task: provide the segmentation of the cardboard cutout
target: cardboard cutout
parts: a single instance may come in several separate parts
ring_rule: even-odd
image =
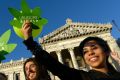
[[[45,25],[47,23],[47,19],[43,18],[41,18],[40,14],[41,16],[41,11],[39,7],[34,8],[33,10],[29,8],[25,0],[22,0],[21,5],[21,11],[19,11],[13,8],[8,8],[9,12],[14,16],[14,19],[11,21],[10,22],[11,26],[12,25],[15,32],[20,38],[23,38],[23,35],[21,31],[20,30],[25,19],[26,20],[30,20],[28,21],[32,22],[32,36],[35,37],[39,35],[42,30],[44,24]]]
[[[0,62],[5,59],[5,55],[10,53],[14,50],[17,45],[18,44],[7,44],[9,40],[11,32],[11,30],[9,30],[7,31],[1,35],[0,40]]]

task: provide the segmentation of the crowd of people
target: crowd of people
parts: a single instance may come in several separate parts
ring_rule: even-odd
[[[35,57],[36,62],[42,65],[44,65],[44,67],[55,75],[59,77],[62,80],[120,80],[120,72],[117,72],[114,68],[109,62],[108,59],[110,55],[111,54],[111,55],[115,60],[120,61],[120,58],[119,60],[118,55],[116,57],[116,52],[112,53],[106,41],[98,37],[88,37],[81,42],[79,46],[79,51],[83,58],[86,64],[91,67],[91,71],[90,69],[88,72],[81,70],[77,70],[73,68],[71,68],[63,64],[62,64],[51,56],[47,51],[43,50],[41,46],[35,41],[33,40],[32,33],[31,23],[27,20],[26,20],[23,25],[21,30],[24,36],[24,40],[25,39],[23,42],[27,48],[29,50],[30,50]]]

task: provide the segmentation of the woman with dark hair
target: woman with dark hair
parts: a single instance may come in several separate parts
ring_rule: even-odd
[[[48,74],[48,73],[44,66],[36,62],[35,58],[30,58],[26,60],[24,64],[24,71],[26,80],[51,80],[49,75]]]
[[[83,40],[79,46],[80,53],[83,57],[85,61],[87,64],[88,65],[93,68],[94,63],[95,64],[94,60],[93,63],[90,63],[89,59],[93,59],[93,60],[98,58],[95,56],[92,58],[93,57],[88,57],[92,54],[87,54],[85,53],[89,53],[89,48],[91,48],[92,50],[92,47],[94,52],[94,48],[96,51],[96,48],[101,48],[101,50],[97,51],[99,55],[101,51],[102,55],[101,53],[101,58],[105,58],[102,60],[105,60],[105,63],[103,63],[107,65],[104,65],[110,69],[113,69],[112,65],[108,62],[108,58],[111,52],[111,51],[106,41],[105,42],[102,38],[96,37],[87,37],[87,38]],[[95,52],[92,53],[95,54]],[[98,62],[97,63],[98,65]]]
[[[120,73],[116,71],[108,61],[108,57],[109,57],[111,51],[107,43],[107,42],[100,38],[96,37],[89,37],[83,40],[80,44],[79,49],[80,53],[84,59],[84,60],[88,66],[89,65],[92,69],[87,72],[82,70],[77,70],[73,68],[69,68],[69,67],[62,64],[53,58],[49,53],[42,49],[40,45],[36,42],[33,40],[32,35],[31,23],[29,21],[25,21],[22,28],[22,32],[24,35],[24,39],[25,37],[24,43],[27,47],[28,50],[31,50],[32,54],[36,56],[35,57],[36,61],[43,65],[50,71],[55,75],[59,77],[62,80],[120,80]]]
[[[3,73],[0,72],[0,80],[8,80],[7,76]]]

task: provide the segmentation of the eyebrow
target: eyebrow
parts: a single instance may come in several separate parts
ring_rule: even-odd
[[[85,47],[89,47],[87,46],[93,47],[97,45],[96,43],[92,44],[88,44],[85,46],[84,46],[83,50],[87,50],[86,49]]]
[[[84,47],[89,46],[93,46],[98,44],[94,42],[88,42],[90,43],[86,43],[84,46]]]
[[[85,48],[83,48],[83,51],[88,50]]]

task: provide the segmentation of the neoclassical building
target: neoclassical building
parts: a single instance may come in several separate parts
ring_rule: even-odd
[[[97,36],[102,38],[107,41],[111,49],[111,50],[115,50],[118,54],[120,57],[120,48],[119,48],[117,43],[115,39],[116,38],[113,38],[111,34],[112,26],[110,23],[105,24],[97,23],[88,23],[74,22],[73,23],[71,19],[67,19],[66,22],[66,24],[56,30],[41,38],[39,38],[39,42],[45,50],[49,52],[53,57],[63,64],[64,64],[68,66],[77,69],[81,69],[87,71],[89,70],[89,66],[85,65],[85,64],[80,54],[79,53],[78,47],[81,41],[87,37],[90,36]],[[0,72],[2,72],[6,74],[8,76],[9,80],[25,80],[25,79],[23,71],[23,64],[25,60],[26,59],[22,59],[17,61],[12,61],[5,63],[0,64]],[[119,68],[119,64],[110,57],[109,60],[112,65],[118,70]],[[52,80],[59,80],[58,78],[50,73]]]
[[[23,70],[23,65],[25,61],[25,59],[21,58],[21,60],[13,61],[12,59],[10,62],[2,63],[0,65],[0,72],[5,73],[8,78],[8,80],[25,80],[25,78]]]

